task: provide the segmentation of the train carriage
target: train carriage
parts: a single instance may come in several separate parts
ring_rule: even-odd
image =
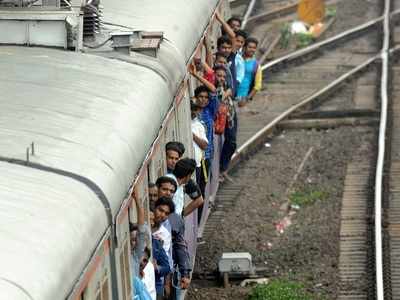
[[[0,34],[0,68],[8,72],[0,72],[0,151],[0,209],[2,217],[0,221],[0,299],[131,299],[129,257],[130,253],[128,220],[135,217],[128,195],[133,183],[134,194],[147,204],[147,183],[161,175],[165,169],[164,144],[170,140],[176,139],[184,142],[191,156],[190,114],[189,101],[194,86],[186,67],[194,55],[205,56],[201,46],[204,35],[209,34],[211,39],[215,40],[218,28],[214,15],[216,8],[226,13],[228,7],[226,1],[138,1],[102,0],[104,26],[100,36],[108,36],[125,31],[162,31],[163,38],[155,57],[136,52],[124,53],[116,50],[110,42],[97,47],[84,47],[85,39],[74,43],[76,52],[54,48],[50,40],[35,39],[33,29],[24,40],[9,39],[14,29],[17,37],[25,21],[28,28],[36,24],[35,30],[47,32],[48,27],[39,25],[55,20],[42,20],[47,7],[39,7],[46,1],[39,1],[34,10],[28,7],[14,8],[0,6],[0,26],[5,25],[11,30],[8,34]],[[73,1],[71,6],[55,6],[60,12],[84,10],[92,1]],[[195,249],[196,220],[189,220],[189,237],[193,254]],[[71,45],[67,30],[67,39],[63,45]],[[38,11],[43,12],[41,17],[36,16]],[[96,36],[90,42],[96,44]],[[19,18],[13,23],[16,14]]]

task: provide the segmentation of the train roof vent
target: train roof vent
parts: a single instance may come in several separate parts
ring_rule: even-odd
[[[144,31],[134,32],[115,32],[111,34],[113,42],[113,48],[121,52],[128,54],[132,51],[144,54],[149,56],[156,57],[161,43],[163,39],[163,32],[146,32]]]
[[[35,46],[61,47],[61,48],[78,50],[82,49],[82,42],[83,30],[82,26],[83,10],[91,3],[100,0],[0,0],[0,44],[7,44]]]
[[[102,8],[99,4],[99,2],[95,3],[93,0],[92,2],[86,5],[83,9],[84,14],[83,29],[83,34],[84,38],[87,37],[94,37],[95,34],[100,33],[101,22],[102,12]]]

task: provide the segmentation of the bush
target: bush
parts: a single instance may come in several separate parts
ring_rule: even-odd
[[[307,33],[298,33],[297,35],[296,33],[297,39],[297,46],[298,48],[302,48],[308,46],[313,43],[314,39],[312,35]]]
[[[289,23],[285,23],[281,28],[281,33],[280,46],[283,50],[284,49],[288,48],[290,39],[291,37],[290,29],[290,25]]]
[[[304,287],[300,283],[291,282],[287,280],[272,280],[270,283],[258,285],[253,288],[247,300],[312,300],[311,295],[305,291]]]

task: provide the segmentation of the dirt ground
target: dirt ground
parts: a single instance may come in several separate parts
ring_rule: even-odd
[[[342,189],[347,164],[361,144],[373,140],[373,129],[339,128],[341,129],[319,131],[313,130],[287,131],[270,141],[271,147],[264,147],[231,176],[237,181],[246,186],[239,195],[232,210],[226,215],[220,225],[220,230],[215,231],[213,235],[207,237],[205,243],[199,246],[195,270],[198,275],[216,270],[218,260],[223,252],[251,252],[255,266],[264,267],[268,278],[287,278],[303,283],[316,299],[336,299],[338,284],[337,268],[338,262],[338,243]],[[194,280],[187,299],[228,299],[233,300],[246,299],[249,289],[235,286],[226,290],[218,287],[216,282],[209,281]],[[320,191],[323,196],[313,203],[302,205],[295,215],[291,217],[292,224],[280,235],[274,226],[287,215],[287,211],[282,210],[282,205],[286,203],[290,194],[306,190]],[[312,151],[295,183],[293,179],[308,151]]]
[[[203,279],[205,275],[216,270],[218,261],[223,252],[251,252],[255,266],[265,269],[265,276],[269,278],[286,278],[303,283],[314,299],[336,299],[338,291],[338,276],[337,272],[339,249],[339,218],[343,185],[347,165],[361,144],[374,142],[374,128],[354,128],[344,127],[332,130],[293,130],[282,133],[269,142],[271,147],[264,147],[232,174],[233,179],[244,187],[231,210],[225,215],[218,228],[210,235],[205,237],[203,244],[199,245],[195,269],[196,278],[192,284],[186,299],[201,300],[218,300],[222,299],[243,300],[247,298],[250,288],[242,288],[235,284],[231,288],[223,289],[218,282]],[[337,3],[336,20],[324,37],[329,37],[374,18],[381,13],[378,0],[344,0]],[[291,225],[283,230],[283,234],[277,233],[276,226],[289,215],[283,206],[294,192],[301,192],[310,190],[321,196],[311,203],[302,205],[295,215],[290,217]],[[307,152],[311,153],[296,181],[294,177]]]

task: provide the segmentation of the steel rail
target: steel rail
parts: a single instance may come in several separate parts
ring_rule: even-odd
[[[295,2],[297,3],[289,3],[284,6],[265,12],[249,17],[247,24],[262,22],[276,18],[282,17],[282,16],[295,14],[300,3],[300,1]],[[325,0],[325,6],[329,6],[337,4],[339,2],[343,0]]]
[[[317,91],[311,95],[300,101],[298,104],[294,105],[278,116],[271,122],[261,129],[241,146],[236,150],[232,158],[232,167],[240,160],[240,156],[246,153],[251,146],[257,144],[255,142],[273,130],[278,123],[289,116],[289,115],[303,106],[310,103],[323,95],[327,94],[329,92],[349,78],[362,70],[380,58],[381,54],[377,54],[351,70],[333,81],[327,85],[323,88]]]
[[[256,2],[256,0],[252,0],[250,1],[245,14],[242,21],[241,28],[242,29],[244,29],[253,10]]]
[[[342,39],[358,32],[360,32],[376,25],[379,23],[384,21],[384,15],[379,17],[358,26],[354,28],[343,32],[343,33],[339,34],[320,42],[313,44],[309,46],[293,52],[287,55],[283,56],[261,66],[261,68],[263,71],[279,64],[290,61],[310,53],[323,47],[334,43],[341,39]],[[390,18],[400,14],[400,9],[398,9],[389,14]]]
[[[388,107],[388,88],[389,56],[390,48],[389,50],[390,34],[390,10],[391,0],[385,0],[385,4],[383,26],[384,38],[381,53],[382,64],[381,85],[381,113],[379,129],[378,151],[375,180],[375,256],[376,278],[376,292],[377,300],[384,300],[383,268],[382,229],[382,197],[383,173],[385,154],[385,147]]]
[[[268,63],[263,65],[261,68],[263,71],[274,66],[284,62],[289,61],[312,52],[323,47],[324,46],[332,44],[343,38],[347,37],[353,34],[367,29],[374,26],[379,23],[383,21],[383,15],[377,18],[351,29],[320,42],[311,45],[274,60]]]

